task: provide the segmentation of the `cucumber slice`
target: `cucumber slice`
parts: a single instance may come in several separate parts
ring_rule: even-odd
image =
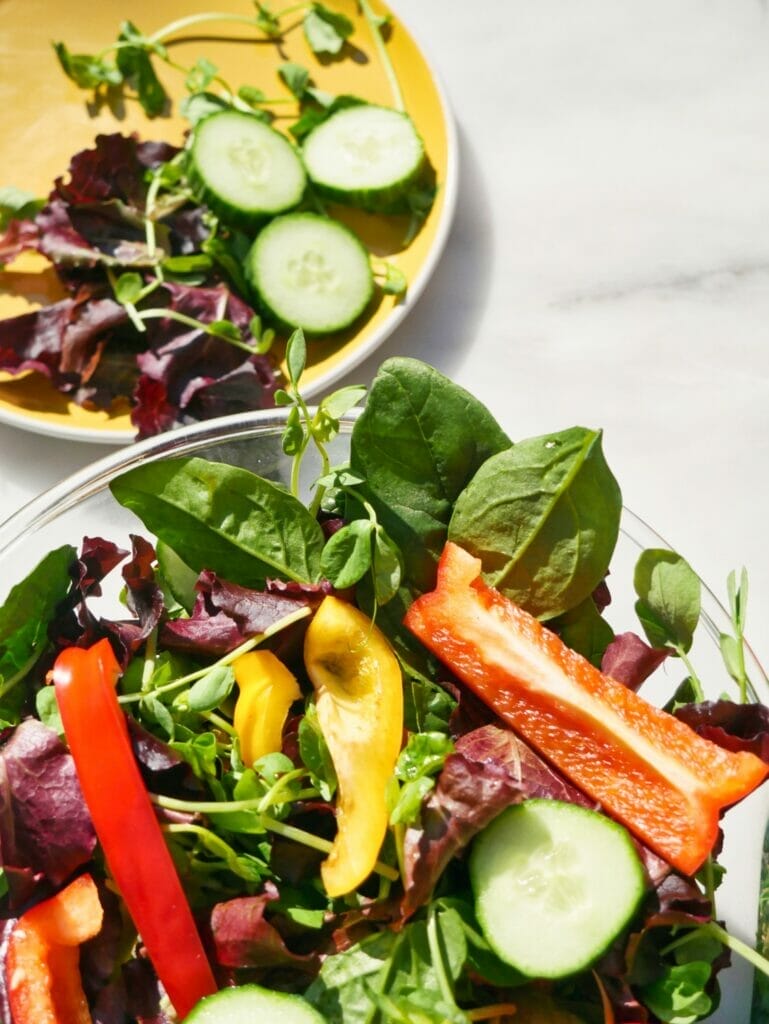
[[[225,222],[248,228],[256,226],[265,218],[295,207],[302,199],[306,184],[306,173],[297,152],[287,138],[254,116],[240,111],[230,110],[213,114],[196,124],[190,152],[189,174],[203,201]]]
[[[259,233],[247,257],[246,273],[265,307],[278,321],[289,327],[300,327],[312,334],[329,334],[349,326],[366,308],[373,293],[373,278],[368,253],[355,235],[341,223],[313,213],[295,213],[276,218]]]
[[[340,109],[309,133],[303,144],[302,153],[309,177],[320,193],[329,199],[361,207],[374,212],[407,212],[406,192],[421,174],[425,160],[424,144],[407,114],[377,105],[362,104]]]
[[[645,892],[645,877],[642,862],[626,829],[599,813],[573,804],[547,799],[531,799],[502,812],[474,841],[469,864],[477,916],[486,938],[499,957],[529,977],[562,978],[587,967],[603,953],[633,917]]]
[[[256,1024],[260,1022],[272,1024],[325,1024],[324,1018],[308,1003],[300,997],[269,990],[254,984],[246,984],[238,987],[223,989],[213,995],[203,998],[185,1018],[184,1024]]]

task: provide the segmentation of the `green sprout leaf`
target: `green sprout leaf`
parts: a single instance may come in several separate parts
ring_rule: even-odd
[[[338,54],[353,31],[354,26],[347,17],[331,10],[319,3],[314,3],[303,20],[303,29],[307,42],[314,53],[326,53],[334,55]]]
[[[685,559],[673,552],[662,549],[647,549],[639,557],[634,574],[634,585],[638,598],[636,610],[650,644],[655,647],[669,647],[679,652],[686,652],[690,649],[700,613],[700,581]]]

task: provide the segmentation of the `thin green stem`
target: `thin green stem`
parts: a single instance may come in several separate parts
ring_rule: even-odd
[[[153,695],[157,695],[176,691],[205,676],[214,668],[231,664],[242,654],[246,653],[256,647],[267,639],[311,614],[311,608],[303,607],[282,618],[268,628],[262,633],[248,639],[232,651],[223,656],[211,665],[201,668],[162,686],[150,691]],[[133,693],[120,696],[119,701],[124,704],[139,701],[147,694]]]
[[[715,922],[710,922],[702,927],[723,943],[727,947],[747,961],[757,970],[769,977],[769,961],[748,944],[732,935]]]
[[[218,12],[201,12],[203,13],[189,15],[171,22],[147,37],[150,43],[160,43],[187,29],[201,24],[215,22],[224,22],[244,24],[258,30],[258,25],[255,18],[232,13]]]
[[[150,634],[147,639],[145,644],[144,659],[141,678],[141,688],[143,692],[148,689],[155,669],[155,662],[157,647],[157,626]]]
[[[208,721],[213,725],[232,737],[237,735],[233,725],[228,720],[212,711],[201,712],[201,717]]]
[[[453,990],[445,970],[445,956],[441,944],[437,923],[437,912],[434,906],[431,906],[428,913],[427,928],[427,936],[432,962],[437,978],[442,997],[449,1006],[453,1006],[455,1002]]]
[[[384,70],[393,96],[393,106],[401,112],[405,112],[405,104],[401,88],[380,30],[378,22],[367,0],[358,0],[360,9],[367,23]]]
[[[705,700],[704,690],[701,682],[694,667],[685,650],[680,646],[675,648],[677,654],[681,659],[686,668],[689,675],[696,702],[701,702]]]
[[[185,801],[150,793],[150,799],[155,805],[170,810],[209,815],[224,814],[253,810],[258,817],[260,824],[266,830],[326,854],[330,853],[333,843],[307,831],[285,823],[258,811],[263,798],[235,801]],[[387,864],[377,861],[373,868],[375,872],[394,882],[399,877],[397,872]]]
[[[173,320],[220,339],[252,356],[255,351],[253,347],[235,339],[221,334],[211,329],[211,325],[202,322],[172,309],[165,307],[138,311],[137,315],[141,320],[166,318]]]

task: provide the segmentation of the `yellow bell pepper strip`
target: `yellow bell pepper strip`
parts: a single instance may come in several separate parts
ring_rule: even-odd
[[[183,1018],[202,997],[217,991],[217,986],[180,881],[133,753],[125,719],[114,688],[120,669],[107,639],[88,649],[68,648],[58,656],[52,673],[64,731],[93,824],[110,871],[158,975],[178,1015]]]
[[[250,765],[263,756],[281,750],[283,729],[291,704],[301,697],[301,691],[293,674],[270,650],[261,650],[245,653],[235,660],[232,666],[239,691],[234,710],[233,725],[239,741],[241,756],[245,764]]]
[[[685,874],[693,874],[705,860],[717,837],[719,810],[740,800],[762,782],[769,772],[769,766],[751,753],[732,753],[701,737],[682,722],[654,706],[622,684],[605,675],[569,648],[540,622],[481,580],[481,561],[451,542],[447,544],[440,559],[436,589],[418,598],[404,619],[413,633],[506,722],[577,785],[666,860]]]
[[[90,875],[85,874],[79,877],[58,893],[27,911],[14,925],[9,938],[5,966],[8,997],[14,1024],[91,1024],[91,1017],[79,970],[80,945],[98,934],[102,927],[103,913],[96,886]]]
[[[315,690],[318,721],[337,774],[338,788],[336,810],[337,834],[328,857],[321,866],[321,876],[328,895],[339,896],[352,891],[371,875],[389,824],[385,792],[401,747],[403,731],[403,689],[399,663],[383,634],[361,610],[334,596],[326,596],[312,620],[305,636],[304,657],[307,672]]]

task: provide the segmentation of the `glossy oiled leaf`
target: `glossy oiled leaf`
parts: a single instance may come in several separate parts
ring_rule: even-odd
[[[376,509],[377,520],[404,556],[404,576],[420,590],[430,589],[434,582],[436,561],[444,544],[454,501],[488,457],[508,447],[510,442],[487,409],[470,394],[427,365],[409,358],[392,358],[382,365],[373,383],[365,409],[353,427],[350,467],[368,482],[360,491]]]
[[[578,427],[523,441],[487,460],[458,499],[449,528],[449,538],[482,560],[485,580],[540,618],[551,618],[570,610],[589,596],[605,575],[618,536],[621,507],[621,492],[603,457],[600,432]]]
[[[318,523],[298,500],[282,488],[246,470],[198,458],[185,458],[153,463],[137,467],[112,482],[111,489],[117,500],[135,513],[156,536],[175,551],[190,568],[199,572],[205,568],[228,580],[248,586],[263,586],[266,578],[279,577],[305,583],[317,582],[324,536]]]

